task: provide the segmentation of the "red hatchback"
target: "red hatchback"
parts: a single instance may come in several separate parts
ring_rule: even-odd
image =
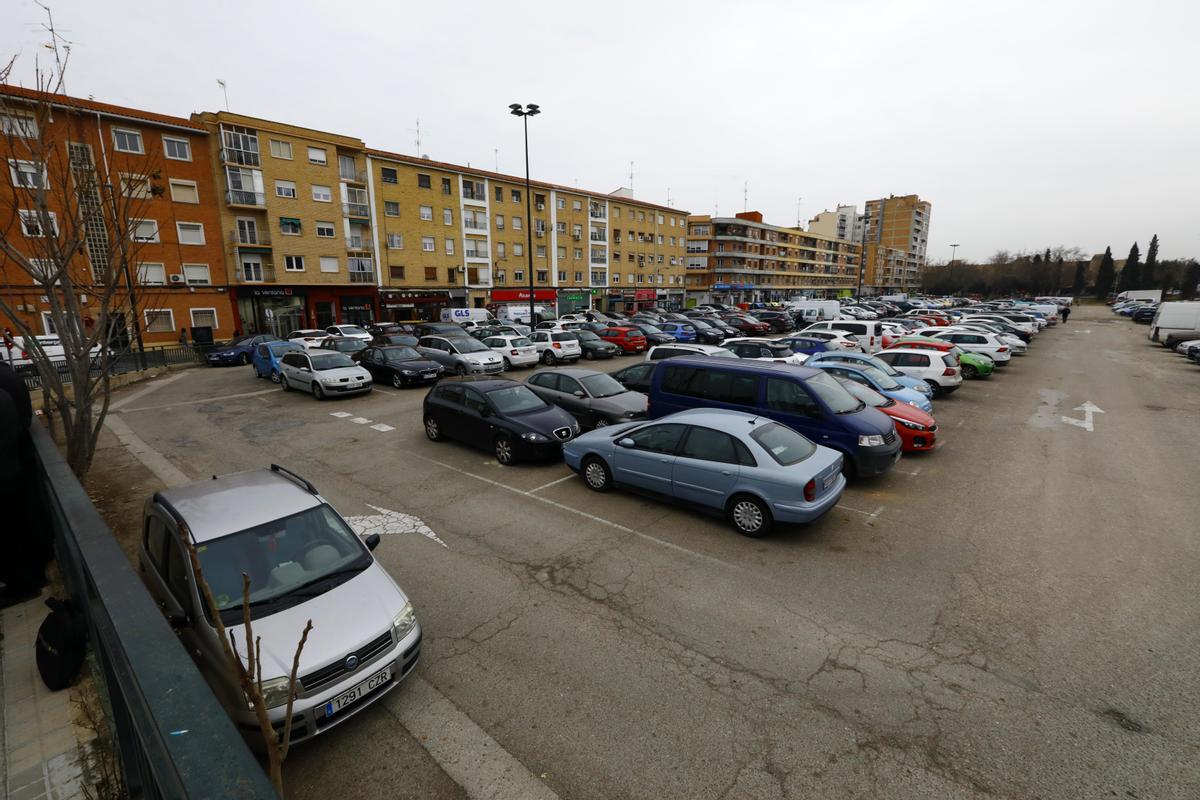
[[[870,407],[876,408],[891,418],[901,439],[901,451],[907,453],[934,450],[937,444],[936,436],[938,431],[935,419],[931,415],[912,405],[886,397],[869,387],[847,379],[841,379],[841,383],[852,395]]]
[[[751,316],[732,314],[721,317],[725,322],[742,332],[752,335],[758,335],[770,333],[770,326]]]
[[[641,353],[647,349],[647,341],[642,331],[631,327],[612,327],[598,333],[601,339],[616,345],[625,353]]]

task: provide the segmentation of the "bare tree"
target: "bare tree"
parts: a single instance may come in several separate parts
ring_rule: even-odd
[[[50,63],[37,56],[34,87],[28,91],[0,85],[0,142],[12,179],[0,202],[0,313],[24,340],[24,347],[41,381],[48,415],[53,412],[61,424],[70,467],[81,478],[89,469],[109,402],[111,360],[117,355],[110,345],[117,322],[127,317],[136,327],[140,325],[134,287],[139,242],[133,228],[151,198],[162,194],[161,171],[146,157],[139,166],[110,175],[108,161],[88,144],[99,137],[99,116],[65,103],[62,95],[71,47],[56,31],[51,11],[44,6]],[[62,357],[52,359],[36,337],[41,333],[29,317],[44,312],[62,347]],[[0,69],[0,84],[7,84],[16,58]]]

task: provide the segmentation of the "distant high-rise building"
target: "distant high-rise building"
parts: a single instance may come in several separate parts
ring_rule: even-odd
[[[860,241],[862,230],[862,221],[856,207],[851,205],[838,205],[834,211],[824,210],[809,220],[808,229],[811,232],[847,241]]]
[[[863,245],[863,291],[869,293],[904,292],[920,289],[925,262],[931,211],[931,204],[915,195],[894,196],[867,201],[861,220],[861,241]]]

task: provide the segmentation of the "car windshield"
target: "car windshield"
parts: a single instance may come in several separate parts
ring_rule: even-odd
[[[650,334],[662,333],[662,330],[653,324],[642,322],[635,326],[644,333],[652,333]]]
[[[419,340],[414,336],[398,334],[394,334],[384,337],[389,344],[400,345],[415,346]]]
[[[344,335],[353,336],[368,335],[366,330],[360,327],[352,325],[345,325],[340,327]]]
[[[525,347],[532,346],[532,342],[528,338],[522,337],[516,337],[511,340],[511,346],[516,347]]]
[[[749,436],[768,452],[775,461],[784,466],[795,464],[808,458],[816,451],[816,445],[802,435],[787,427],[773,422],[764,425],[756,426]]]
[[[725,358],[740,358],[737,354],[725,348],[715,347],[707,354],[712,357]]]
[[[600,341],[600,337],[592,331],[580,330],[575,333],[576,338],[582,342],[585,341],[591,342],[592,341]]]
[[[892,378],[899,377],[903,375],[889,364],[882,360],[869,356],[861,361],[851,362],[858,366],[865,366],[879,371]],[[889,386],[884,386],[884,388],[892,388]],[[889,383],[897,383],[894,380]]]
[[[894,400],[890,399],[868,387],[848,379],[843,379],[838,382],[853,396],[868,406],[878,408],[887,407],[895,404]]]
[[[602,398],[609,397],[626,392],[625,388],[608,374],[602,373],[582,378],[581,381],[587,392],[594,398]]]
[[[253,616],[262,616],[302,602],[332,588],[370,565],[371,557],[356,536],[329,505],[323,504],[312,508],[198,545],[197,552],[205,578],[212,591],[217,610],[226,624],[242,622],[243,573],[250,578],[249,599]]]
[[[699,319],[693,319],[689,321],[692,325],[699,329],[707,329],[713,326],[708,323]]]
[[[453,343],[458,353],[486,352],[490,349],[480,341],[472,338],[456,338]]]
[[[741,319],[746,321],[752,324],[761,324],[761,321],[757,318],[753,316],[749,315],[741,315]]]
[[[243,335],[231,339],[226,346],[234,346],[252,339],[254,335]],[[46,344],[51,343],[46,341],[42,341],[42,344]],[[57,344],[56,340],[53,344]],[[40,337],[38,341],[41,341]]]
[[[518,414],[545,408],[547,404],[533,392],[523,385],[492,390],[486,393],[488,398],[501,414]]]
[[[793,354],[793,348],[785,343],[771,342],[773,343],[767,343],[766,345],[773,355],[786,356]]]
[[[337,352],[318,353],[312,352],[310,356],[314,370],[322,371],[355,366],[355,362],[343,353]]]
[[[814,394],[835,414],[846,414],[855,412],[864,408],[865,404],[854,397],[848,392],[828,373],[823,373],[810,377],[805,382],[806,387]]]
[[[268,346],[272,353],[278,356],[290,351],[302,350],[303,348],[294,343],[288,342],[275,342],[268,345]]]
[[[367,344],[357,339],[347,340],[337,341],[333,343],[334,349],[342,352],[356,352],[365,348]]]
[[[420,353],[411,347],[405,346],[389,347],[384,351],[387,362],[395,363],[399,362],[422,359],[423,357]]]

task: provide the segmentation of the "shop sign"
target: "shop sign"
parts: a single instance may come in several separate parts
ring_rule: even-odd
[[[642,290],[635,290],[635,294],[634,296],[636,300],[654,300],[657,296],[657,291],[653,289],[644,289]]]
[[[261,288],[252,288],[251,291],[252,296],[259,297],[289,297],[295,295],[300,296],[304,295],[304,289],[295,289],[291,287],[265,287]]]
[[[529,289],[509,289],[497,290],[493,289],[491,292],[491,298],[492,302],[509,302],[530,301]],[[551,289],[536,289],[534,293],[534,301],[548,301],[553,302],[556,298],[557,294],[555,290]]]

